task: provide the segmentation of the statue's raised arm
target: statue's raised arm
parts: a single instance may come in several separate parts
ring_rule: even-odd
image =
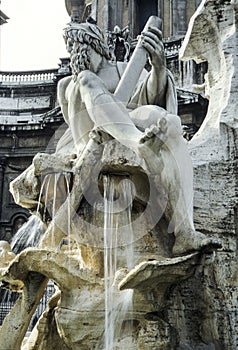
[[[114,62],[110,60],[109,50],[103,33],[96,24],[88,23],[70,23],[64,32],[64,36],[67,48],[71,58],[72,78],[68,77],[61,80],[58,87],[58,95],[65,120],[69,126],[76,147],[78,151],[88,142],[88,135],[92,128],[99,127],[123,143],[129,145],[129,140],[138,143],[143,136],[132,121],[128,112],[120,102],[130,101],[130,108],[134,109],[139,106],[151,104],[160,106],[172,113],[176,114],[177,108],[176,91],[171,73],[166,69],[165,56],[163,47],[161,29],[154,24],[160,24],[161,20],[157,17],[153,16],[141,34],[138,46],[140,50],[137,54],[137,59],[133,55],[129,64],[118,62]],[[145,63],[145,55],[149,56],[152,68],[149,74],[145,68],[139,78],[138,73],[142,71]],[[109,119],[104,111],[100,117],[99,107],[96,113],[93,109],[98,105],[107,104]],[[109,106],[112,102],[114,111],[111,114]],[[90,80],[90,90],[87,84]],[[130,82],[136,77],[137,81]],[[117,131],[113,130],[117,124]],[[138,51],[136,47],[134,54]]]

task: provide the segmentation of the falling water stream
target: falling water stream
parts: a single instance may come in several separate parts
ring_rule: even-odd
[[[46,227],[43,222],[47,222],[47,215],[50,215],[53,221],[59,208],[66,199],[67,197],[68,205],[68,211],[67,215],[68,219],[68,237],[70,241],[70,187],[69,183],[70,181],[68,173],[53,173],[45,176],[42,182],[37,207],[36,214],[31,215],[27,222],[17,231],[13,238],[11,242],[11,246],[14,252],[18,253],[22,250],[28,247],[33,247],[38,246],[40,239],[44,232]],[[54,229],[53,227],[52,238],[52,246],[54,246]],[[42,210],[42,197],[43,199],[44,204]],[[43,221],[39,218],[42,217]]]
[[[179,60],[179,79],[178,84],[180,89],[191,91],[193,90],[193,62],[192,60],[184,61]]]
[[[62,203],[67,199],[68,203],[68,235],[69,249],[70,247],[70,174],[64,173],[55,173],[51,174],[47,174],[43,179],[39,195],[36,213],[30,216],[27,222],[24,223],[18,230],[12,239],[11,243],[11,247],[14,253],[17,254],[29,247],[37,247],[43,234],[44,234],[46,227],[43,221],[47,220],[47,216],[50,215],[53,219]],[[4,310],[5,305],[14,304],[17,298],[13,292],[6,290],[2,290],[2,297],[0,309]],[[38,318],[44,310],[42,303],[42,300],[38,307],[40,311],[36,310],[35,316]],[[49,298],[48,291],[50,285],[52,290],[51,281],[50,281],[45,294],[43,298],[44,300]],[[54,247],[54,230],[53,228],[52,239],[52,244]],[[10,301],[14,298],[13,302]],[[44,220],[42,221],[40,217]],[[45,305],[46,301],[44,301]]]
[[[118,264],[118,260],[122,249],[125,263],[125,267],[129,270],[134,266],[133,241],[133,232],[131,222],[131,214],[134,188],[132,183],[129,178],[113,175],[104,175],[104,262],[104,275],[105,297],[105,342],[104,346],[105,350],[113,350],[116,339],[120,338],[123,322],[126,318],[128,312],[132,313],[133,290],[128,290],[119,292],[118,290],[116,278],[120,271]],[[122,247],[119,235],[123,227],[123,237],[125,237]],[[127,321],[127,327],[131,323]],[[130,332],[127,328],[127,334]]]
[[[133,294],[133,290],[118,291],[118,284],[125,275],[125,270],[128,271],[134,267],[133,236],[133,232],[131,222],[132,205],[134,196],[134,186],[127,175],[113,175],[103,175],[104,196],[103,200],[104,204],[104,273],[105,299],[105,322],[104,345],[104,350],[113,350],[115,345],[125,334],[131,338],[132,330]],[[27,222],[18,231],[14,237],[11,244],[17,254],[16,247],[20,245],[22,250],[30,246],[37,246],[41,237],[44,232],[44,225],[39,216],[43,216],[43,222],[49,214],[53,220],[60,206],[67,198],[70,202],[70,188],[68,174],[50,174],[45,176],[40,193],[38,206],[36,215],[32,215]],[[70,210],[68,213],[68,241],[70,241]],[[119,259],[123,260],[123,264],[119,263]],[[42,199],[45,207],[42,207]],[[54,237],[52,237],[52,245],[53,244]],[[124,275],[121,277],[122,270]]]
[[[18,253],[28,247],[33,247],[37,246],[41,237],[44,232],[44,225],[43,223],[40,219],[38,215],[32,215],[18,230],[14,236],[11,242],[11,247],[14,253]]]

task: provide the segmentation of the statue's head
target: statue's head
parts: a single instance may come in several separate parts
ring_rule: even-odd
[[[98,54],[106,59],[110,59],[109,50],[105,40],[104,35],[102,31],[96,24],[87,22],[85,23],[79,23],[71,22],[64,30],[64,37],[66,44],[67,49],[70,54],[71,58],[71,64],[72,72],[74,76],[83,70],[90,69],[90,52],[92,49]]]

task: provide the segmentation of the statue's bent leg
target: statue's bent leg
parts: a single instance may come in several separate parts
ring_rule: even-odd
[[[220,247],[220,242],[216,239],[210,238],[199,232],[196,233],[193,222],[193,167],[186,143],[182,136],[182,132],[181,125],[177,117],[155,107],[150,109],[150,120],[156,120],[157,114],[157,123],[146,130],[145,135],[142,139],[140,150],[147,164],[149,171],[154,177],[159,179],[156,184],[157,188],[161,187],[167,193],[166,197],[168,201],[164,214],[168,225],[168,233],[174,233],[175,237],[175,243],[173,249],[173,254],[178,255],[203,249],[212,250]],[[141,108],[145,114],[149,106],[146,106]]]

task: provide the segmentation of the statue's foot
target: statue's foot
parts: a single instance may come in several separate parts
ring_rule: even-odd
[[[176,236],[175,243],[173,249],[173,255],[175,256],[179,256],[183,255],[188,254],[195,251],[202,251],[208,253],[210,253],[222,247],[222,245],[219,239],[212,237],[208,237],[200,232],[196,231],[190,231],[189,233],[185,232],[179,232]]]

